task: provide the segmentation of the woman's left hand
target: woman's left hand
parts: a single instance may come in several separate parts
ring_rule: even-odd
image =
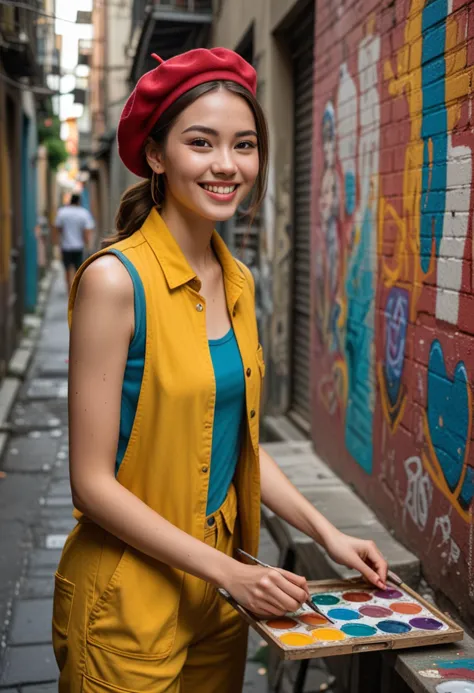
[[[344,534],[338,530],[334,530],[329,536],[324,543],[324,547],[331,558],[336,562],[352,569],[358,570],[369,582],[382,589],[386,587],[387,572],[388,568],[387,563],[373,541],[369,540],[364,540]]]

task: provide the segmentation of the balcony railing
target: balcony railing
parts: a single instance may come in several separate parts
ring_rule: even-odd
[[[212,0],[152,0],[151,5],[154,8],[162,9],[166,11],[170,11],[208,14],[212,13]]]

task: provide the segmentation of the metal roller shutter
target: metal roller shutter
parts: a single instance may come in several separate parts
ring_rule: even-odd
[[[310,219],[313,99],[314,2],[300,19],[297,26],[293,28],[291,44],[294,69],[294,203],[292,315],[292,353],[290,414],[305,428],[309,427],[310,415],[310,247],[311,225]]]

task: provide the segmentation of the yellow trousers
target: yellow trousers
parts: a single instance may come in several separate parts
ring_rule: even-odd
[[[247,628],[235,611],[218,594],[213,586],[197,578],[149,559],[90,522],[80,522],[68,538],[56,576],[53,619],[53,645],[60,672],[59,693],[242,693],[247,641]],[[230,556],[238,542],[236,527],[237,505],[235,490],[232,486],[226,500],[217,512],[206,519],[205,542]]]

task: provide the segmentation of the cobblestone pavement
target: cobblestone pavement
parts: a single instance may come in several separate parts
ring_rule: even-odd
[[[54,573],[65,538],[74,525],[68,475],[67,388],[68,331],[66,321],[66,294],[61,273],[53,283],[39,340],[29,371],[9,419],[11,435],[0,465],[0,667],[0,693],[52,693],[57,690],[57,670],[51,646],[51,616]],[[249,657],[244,692],[263,693],[267,690],[266,676],[259,672],[261,664],[250,660],[259,648],[259,637],[252,632],[249,645]],[[268,535],[262,534],[262,555],[264,560],[276,561],[275,549]]]

